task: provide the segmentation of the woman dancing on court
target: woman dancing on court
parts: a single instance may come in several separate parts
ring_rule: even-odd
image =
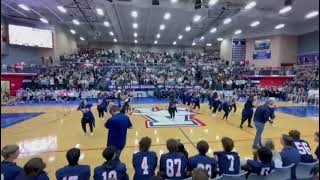
[[[169,102],[169,104],[168,111],[170,115],[170,119],[174,119],[175,118],[175,114],[177,111],[177,100],[176,102],[175,98],[171,98]]]
[[[243,128],[243,124],[248,120],[248,127],[250,128],[254,128],[251,126],[251,122],[253,115],[253,109],[255,106],[254,104],[256,100],[256,96],[252,95],[250,95],[247,101],[244,106],[244,108],[242,112],[242,114],[240,128]]]
[[[220,107],[219,106],[219,111],[223,110],[224,112],[223,118],[221,119],[226,120],[228,120],[228,118],[230,111],[230,106],[231,98],[230,96],[228,100],[228,98],[224,98],[223,101]],[[222,96],[224,97],[224,95]]]
[[[220,100],[217,92],[214,92],[211,98],[213,99],[211,99],[212,113],[214,114],[216,113],[218,109],[222,102]]]
[[[95,119],[93,113],[92,114],[91,109],[92,105],[90,104],[88,104],[87,100],[83,100],[85,101],[82,101],[78,108],[78,110],[81,110],[83,114],[81,121],[81,125],[84,132],[83,134],[85,135],[86,131],[86,124],[89,124],[91,134],[89,135],[93,136],[93,128],[95,125]]]

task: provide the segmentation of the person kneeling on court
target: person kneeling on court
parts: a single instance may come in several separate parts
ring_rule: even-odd
[[[165,179],[184,179],[188,177],[190,173],[187,169],[188,160],[184,154],[180,152],[176,152],[178,151],[178,141],[174,139],[169,139],[166,144],[169,152],[165,154],[162,154],[160,160],[160,168],[159,175],[161,176]]]
[[[117,148],[113,146],[112,146],[105,148],[102,154],[103,158],[107,161],[102,164],[102,165],[95,168],[94,170],[94,174],[93,179],[96,180],[107,180],[105,179],[112,180],[129,180],[129,178],[127,172],[126,165],[123,163],[118,159],[116,159],[116,156]]]
[[[57,180],[73,179],[84,180],[89,180],[90,178],[90,166],[88,165],[79,165],[78,163],[80,156],[80,149],[76,148],[72,148],[67,152],[66,157],[68,161],[69,165],[66,166],[57,170],[55,175]]]
[[[253,160],[247,160],[247,163],[243,166],[240,168],[248,172],[247,175],[248,176],[252,173],[254,173],[258,175],[265,176],[269,175],[275,168],[275,165],[272,159],[272,157],[273,155],[271,150],[265,147],[262,147],[257,150],[257,159]]]
[[[3,147],[1,151],[1,155],[2,155],[4,159],[1,163],[1,175],[3,178],[1,177],[1,180],[10,180],[14,179],[17,175],[23,171],[23,170],[20,166],[16,165],[15,161],[18,157],[20,152],[19,151],[19,146],[17,145],[7,145]]]

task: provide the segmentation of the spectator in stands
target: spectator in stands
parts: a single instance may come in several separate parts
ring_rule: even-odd
[[[265,176],[269,175],[275,168],[274,162],[273,162],[272,158],[273,154],[271,150],[266,147],[260,147],[257,151],[257,159],[255,160],[247,160],[247,163],[243,166],[240,168],[248,172],[247,175],[247,176],[251,174],[252,173],[254,173],[258,175]]]
[[[210,176],[206,170],[202,168],[195,168],[192,173],[192,180],[209,180]]]
[[[28,162],[24,165],[23,170],[18,176],[16,176],[15,180],[28,180],[32,179],[41,180],[49,180],[49,178],[47,174],[44,170],[46,167],[46,165],[41,158],[37,157],[36,157],[26,161]]]
[[[188,177],[190,173],[187,170],[187,165],[188,161],[184,154],[180,152],[178,152],[178,141],[174,139],[168,139],[166,144],[169,152],[165,154],[162,154],[160,158],[160,166],[159,173],[163,178],[168,179],[183,179]]]
[[[80,149],[76,148],[72,148],[67,151],[66,157],[69,164],[66,166],[57,170],[55,175],[57,180],[63,180],[73,178],[84,180],[89,180],[90,178],[90,166],[86,165],[79,165],[78,163],[80,156]]]
[[[213,158],[207,156],[206,153],[208,152],[209,148],[209,144],[205,141],[199,141],[197,144],[197,149],[199,153],[199,154],[189,158],[188,163],[188,170],[194,175],[198,167],[207,171],[207,176],[208,174],[210,178],[215,178],[217,173],[217,161]]]
[[[221,140],[223,151],[220,151],[214,152],[215,158],[217,159],[218,163],[219,173],[220,175],[225,174],[239,174],[240,172],[240,158],[237,152],[233,151],[234,147],[234,143],[232,139],[227,137],[223,137]]]
[[[94,174],[93,179],[96,180],[114,179],[129,180],[129,178],[127,172],[126,165],[123,163],[118,159],[116,159],[117,148],[113,146],[110,146],[105,149],[104,150],[102,154],[103,158],[107,161],[102,164],[102,165],[95,168],[94,170]]]
[[[293,147],[294,147],[298,150],[300,155],[301,155],[301,162],[304,163],[311,163],[315,162],[314,158],[313,158],[311,149],[309,143],[307,141],[300,139],[300,132],[297,130],[292,130],[289,132],[289,136],[293,139]]]
[[[319,147],[319,131],[317,131],[316,133],[315,131],[314,138],[318,145],[315,151],[315,152],[316,155],[318,162],[320,158],[320,154],[319,150],[320,152]]]
[[[18,157],[20,152],[19,151],[19,146],[17,145],[7,145],[2,148],[1,153],[3,160],[1,163],[1,176],[5,177],[4,178],[4,180],[9,180],[16,179],[14,178],[24,170],[16,164],[15,161]],[[2,180],[2,177],[1,178]]]
[[[149,179],[155,175],[155,171],[157,166],[158,159],[156,154],[154,151],[150,151],[151,143],[152,142],[150,138],[148,137],[144,137],[140,140],[139,145],[139,152],[138,152],[133,155],[132,163],[135,170],[134,179],[133,177],[134,180]]]
[[[282,166],[282,160],[280,154],[275,150],[274,141],[273,143],[272,139],[268,139],[263,143],[263,147],[265,147],[271,150],[273,155],[272,160],[274,161],[276,169],[277,168],[281,168]]]

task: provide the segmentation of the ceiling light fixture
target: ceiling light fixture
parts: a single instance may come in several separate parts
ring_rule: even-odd
[[[132,25],[134,29],[137,29],[138,27],[138,23],[133,23]]]
[[[290,6],[286,6],[280,10],[279,9],[279,14],[284,14],[292,10],[292,6],[288,5]]]
[[[223,20],[224,25],[225,24],[228,24],[232,21],[231,18],[227,18]]]
[[[243,33],[241,32],[243,31],[239,29],[234,32],[235,35]]]
[[[206,46],[212,46],[212,44],[211,43],[207,43]]]
[[[223,41],[223,38],[217,38],[218,41]]]
[[[139,42],[136,40],[134,40],[134,43],[137,44]]]
[[[171,0],[172,3],[177,3],[179,1],[177,0]]]
[[[219,0],[209,0],[208,5],[210,7],[214,6],[218,1]]]
[[[48,20],[44,18],[40,18],[40,21],[47,24],[48,22]]]
[[[80,40],[82,41],[86,40],[82,37],[80,37]]]
[[[73,29],[72,29],[69,31],[73,34],[76,34],[76,31]]]
[[[101,8],[97,8],[96,10],[98,15],[103,16],[104,14],[103,10]]]
[[[194,43],[193,41],[192,46],[196,45],[195,41]]]
[[[113,40],[116,44],[117,40],[115,37]]]
[[[138,16],[138,12],[137,11],[133,11],[132,10],[131,15],[133,18],[137,18]]]
[[[245,10],[249,10],[255,7],[257,3],[254,1],[252,1],[248,3],[244,8]]]
[[[133,34],[135,38],[136,36],[137,38],[138,34],[136,32]]]
[[[68,11],[62,6],[57,6],[57,8],[60,12],[65,13]]]
[[[313,10],[315,11],[312,11],[308,13],[305,15],[305,19],[310,19],[315,17],[319,15],[319,11]]]
[[[163,24],[161,24],[159,28],[161,29],[159,30],[164,30],[165,29],[165,25]]]
[[[184,37],[181,35],[179,35],[178,38],[180,40]]]
[[[157,44],[159,42],[156,40],[155,39],[154,44]]]
[[[201,36],[200,40],[204,40],[204,36]]]
[[[250,24],[251,27],[255,27],[259,25],[260,23],[260,21],[255,21]]]
[[[77,19],[73,19],[72,21],[75,25],[79,25],[80,23]]]
[[[169,20],[171,18],[171,14],[168,12],[167,11],[164,15],[164,19],[167,20]]]
[[[114,34],[111,30],[109,33],[110,36],[114,36]]]
[[[195,16],[194,14],[193,21],[194,22],[199,22],[202,16],[197,14]]]
[[[191,30],[191,28],[192,27],[188,26],[185,28],[185,32],[186,30],[187,32]]]
[[[174,40],[173,45],[176,45],[176,41],[175,42]]]
[[[279,24],[275,26],[275,29],[280,29],[285,27],[285,24]]]
[[[23,4],[19,4],[18,6],[22,9],[26,11],[29,11],[31,9],[29,7]]]
[[[104,25],[107,27],[111,26],[110,25],[108,21],[104,21]]]
[[[161,35],[158,33],[156,36],[157,39],[159,39]]]
[[[216,28],[212,28],[210,31],[210,33],[214,33],[218,30]]]

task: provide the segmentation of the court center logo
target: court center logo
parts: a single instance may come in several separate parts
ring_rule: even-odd
[[[178,108],[174,119],[170,119],[170,116],[167,109],[163,109],[156,107],[143,107],[139,108],[134,108],[132,114],[133,115],[140,115],[146,118],[145,124],[147,128],[151,128],[168,127],[173,127],[194,126],[205,126],[205,124],[201,121],[195,118],[195,114],[192,110],[184,108]]]

